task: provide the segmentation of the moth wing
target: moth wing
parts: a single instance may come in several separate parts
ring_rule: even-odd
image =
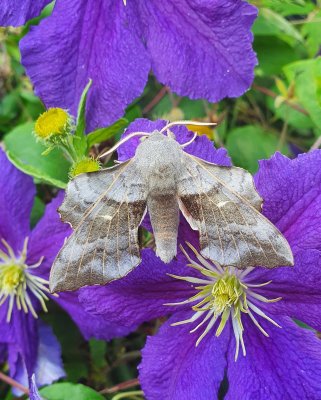
[[[260,213],[262,201],[255,188],[251,174],[240,168],[219,166],[205,161],[185,153],[185,159],[186,171],[179,181],[178,190],[180,209],[192,228],[199,230],[201,251],[202,255],[224,266],[234,266],[238,268],[243,268],[255,266],[264,266],[270,268],[285,265],[293,265],[293,256],[289,244],[276,227]]]
[[[74,290],[87,285],[104,284],[110,281],[124,276],[141,262],[138,238],[138,228],[146,210],[146,191],[140,174],[133,160],[129,161],[111,168],[96,172],[79,175],[68,184],[64,201],[59,210],[63,221],[70,223],[74,231],[62,248],[57,256],[52,268],[50,276],[50,288],[51,292]]]

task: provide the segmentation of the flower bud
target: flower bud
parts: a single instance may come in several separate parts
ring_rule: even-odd
[[[74,163],[71,168],[69,174],[71,178],[72,178],[80,174],[90,172],[94,172],[99,170],[101,166],[98,160],[89,157],[85,157],[80,160]]]

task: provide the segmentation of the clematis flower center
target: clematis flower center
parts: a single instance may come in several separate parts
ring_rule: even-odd
[[[242,314],[247,314],[255,325],[265,336],[269,336],[257,320],[257,315],[265,319],[274,325],[280,327],[276,322],[263,312],[259,305],[261,303],[269,303],[281,300],[281,298],[269,299],[258,293],[258,289],[266,286],[272,282],[254,283],[248,278],[252,268],[241,271],[233,267],[222,267],[218,265],[214,265],[209,262],[198,253],[194,247],[188,244],[198,259],[199,263],[192,260],[182,247],[182,250],[187,258],[191,263],[187,265],[195,269],[199,272],[199,277],[193,276],[180,276],[168,274],[174,278],[182,280],[192,284],[196,294],[184,301],[177,303],[170,303],[167,305],[176,305],[192,303],[193,316],[189,319],[173,323],[172,326],[193,323],[198,320],[202,321],[189,332],[194,332],[205,326],[205,328],[196,342],[197,347],[202,340],[216,325],[215,332],[215,336],[220,336],[229,320],[231,320],[236,343],[235,361],[238,359],[240,344],[245,357],[246,351],[243,337],[244,327],[242,323]]]
[[[57,136],[62,135],[66,132],[66,128],[67,128],[70,121],[70,117],[66,111],[60,108],[51,108],[46,111],[37,119],[34,130],[36,135],[37,136],[42,139],[47,139],[52,136]]]
[[[37,263],[30,266],[26,265],[28,238],[25,238],[23,249],[17,257],[14,252],[7,242],[3,238],[1,241],[5,247],[5,251],[0,250],[0,307],[8,300],[7,322],[10,322],[14,305],[16,304],[18,310],[26,313],[31,312],[34,317],[37,318],[37,314],[34,307],[31,294],[39,301],[42,308],[47,313],[47,309],[45,301],[50,300],[45,293],[50,293],[48,288],[49,284],[47,280],[32,274],[31,270],[40,266],[43,260],[43,256]]]

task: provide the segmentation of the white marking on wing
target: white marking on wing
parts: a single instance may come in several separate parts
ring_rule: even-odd
[[[223,207],[224,206],[228,203],[231,203],[231,201],[222,201],[218,203],[217,206],[219,208]]]
[[[102,218],[109,221],[112,220],[112,216],[108,215],[101,215],[101,219]]]

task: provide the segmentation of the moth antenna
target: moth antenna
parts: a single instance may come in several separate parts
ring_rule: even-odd
[[[197,136],[197,132],[196,134],[195,132],[191,140],[185,143],[180,145],[182,147],[180,148],[184,148],[186,147],[192,143],[193,143]]]
[[[161,129],[161,133],[173,126],[182,125],[186,125],[203,126],[216,126],[217,124],[218,123],[208,122],[202,122],[187,120],[182,120],[180,121],[174,121],[169,123]]]
[[[172,139],[176,140],[176,137],[174,133],[168,129],[167,128],[167,132],[166,132],[168,137],[172,138]]]
[[[112,153],[120,146],[132,138],[138,136],[147,136],[150,134],[146,132],[135,132],[130,134],[123,139],[118,142],[112,147],[108,150],[99,156],[99,158],[101,158],[107,155]]]

